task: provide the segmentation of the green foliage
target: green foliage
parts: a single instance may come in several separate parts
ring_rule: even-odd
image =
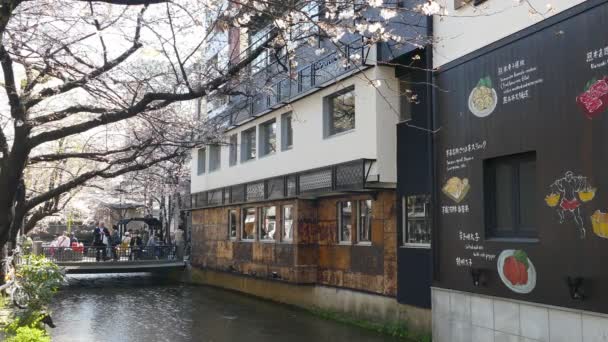
[[[35,327],[30,327],[24,326],[26,327],[20,327],[16,329],[16,333],[12,336],[8,337],[7,342],[51,342],[51,338],[46,332],[45,330]]]
[[[22,262],[17,271],[17,275],[19,279],[19,283],[27,295],[29,296],[28,309],[34,311],[42,310],[50,303],[53,296],[57,291],[64,280],[64,276],[59,267],[54,263],[43,256],[28,255],[23,258]]]
[[[408,326],[406,322],[401,321],[397,322],[382,323],[378,323],[364,320],[356,319],[352,317],[331,311],[320,309],[310,310],[315,315],[330,320],[336,321],[342,323],[360,327],[366,329],[375,331],[387,335],[400,338],[407,341],[418,342],[432,342],[431,335],[428,333],[423,333],[411,330]]]

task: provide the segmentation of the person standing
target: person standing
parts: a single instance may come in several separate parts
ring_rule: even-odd
[[[118,249],[121,242],[117,227],[115,226],[114,225],[111,236],[111,242],[113,259],[118,262],[119,258]]]
[[[106,248],[105,250],[104,246],[103,241],[105,235],[104,233],[105,225],[102,221],[101,223],[97,222],[93,234],[93,245],[96,249],[96,261],[100,261],[101,259],[105,260],[107,256]]]

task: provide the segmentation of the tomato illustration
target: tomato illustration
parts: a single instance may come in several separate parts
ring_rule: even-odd
[[[504,262],[503,271],[504,276],[510,281],[512,285],[526,285],[528,282],[528,261],[526,253],[518,249],[513,255],[506,258]]]

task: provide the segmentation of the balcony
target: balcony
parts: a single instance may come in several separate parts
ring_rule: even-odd
[[[303,198],[314,198],[323,194],[363,190],[373,188],[374,184],[378,184],[378,176],[375,172],[376,168],[376,160],[360,159],[348,162],[267,179],[200,192],[184,197],[181,202],[190,205],[187,209],[194,209],[263,201],[298,197]]]

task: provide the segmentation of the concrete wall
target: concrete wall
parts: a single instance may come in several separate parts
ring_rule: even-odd
[[[466,5],[458,9],[454,9],[454,0],[439,0],[447,9],[449,15],[443,17],[435,16],[433,24],[434,36],[437,41],[433,46],[434,67],[438,67],[503,38],[567,9],[581,3],[586,0],[530,0],[529,3],[543,15],[530,13],[531,8],[526,1],[498,0],[490,0],[478,6]],[[549,12],[547,4],[552,6]]]
[[[552,306],[532,303],[438,288],[432,288],[433,342],[508,342],[512,341],[525,342],[593,342],[608,341],[608,316],[595,313]]]
[[[258,297],[307,309],[321,309],[344,314],[359,319],[380,323],[407,322],[408,326],[414,330],[428,333],[431,329],[431,314],[430,310],[410,306],[397,303],[394,298],[349,290],[317,285],[296,285],[280,281],[265,280],[209,270],[203,270],[192,266],[186,272],[183,280],[190,283],[209,285],[253,295]]]
[[[394,77],[394,69],[389,67],[375,67],[350,77],[277,110],[262,116],[226,133],[226,142],[228,136],[237,133],[238,137],[238,161],[235,166],[229,167],[229,147],[223,145],[221,155],[221,169],[200,175],[197,174],[197,150],[192,151],[191,189],[193,193],[266,178],[273,177],[362,158],[378,159],[378,171],[382,182],[396,182],[396,139],[395,126],[398,120],[399,101],[397,81]],[[323,138],[323,98],[352,84],[355,88],[355,130],[327,138]],[[277,123],[277,152],[261,157],[251,160],[241,163],[240,158],[241,132],[274,118]],[[293,149],[281,152],[281,115],[289,111],[293,112]],[[381,80],[378,88],[369,84],[371,80]],[[209,164],[207,152],[207,169]]]

